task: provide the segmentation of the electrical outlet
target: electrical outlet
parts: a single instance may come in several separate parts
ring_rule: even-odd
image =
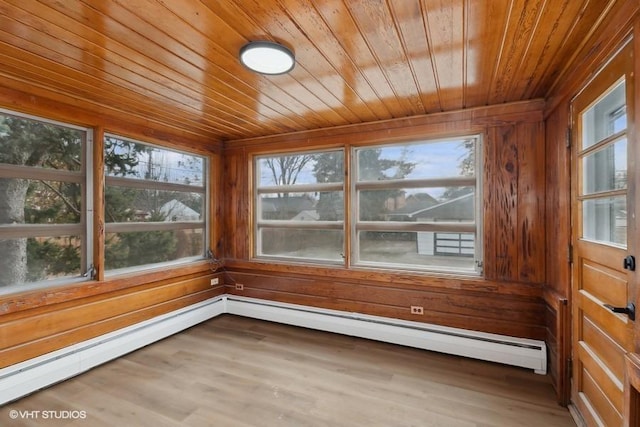
[[[244,289],[244,285],[239,283],[236,283],[235,285],[235,289],[238,290],[242,290]]]
[[[410,309],[411,314],[422,315],[424,314],[424,308],[421,306],[411,306]]]
[[[210,285],[212,286],[214,285],[218,285],[219,283],[219,278],[212,278],[210,281]]]

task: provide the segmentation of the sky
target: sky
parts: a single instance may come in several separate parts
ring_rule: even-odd
[[[408,144],[397,144],[388,146],[366,147],[359,149],[364,150],[380,148],[382,151],[381,158],[393,160],[404,160],[416,164],[407,178],[412,179],[454,177],[460,176],[460,163],[469,154],[465,148],[463,139],[452,139],[452,140],[428,142],[424,141]],[[297,184],[316,183],[313,171],[314,162],[309,162],[298,177]],[[427,189],[408,189],[408,194],[428,191],[433,197],[440,197],[446,189],[442,188],[431,188]],[[267,168],[263,167],[260,172],[260,185],[273,185],[274,183]],[[385,175],[394,176],[394,170],[388,170]]]

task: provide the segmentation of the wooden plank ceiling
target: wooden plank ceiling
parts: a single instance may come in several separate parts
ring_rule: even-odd
[[[352,124],[545,97],[559,78],[573,54],[616,0],[82,0],[1,0],[0,5],[0,86],[14,87],[97,111],[109,111],[119,118],[131,115],[213,139],[230,140]],[[298,65],[288,75],[264,76],[250,72],[238,62],[238,50],[251,40],[275,40],[294,49]]]

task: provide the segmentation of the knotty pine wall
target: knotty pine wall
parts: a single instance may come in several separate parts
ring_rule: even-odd
[[[224,293],[224,286],[210,286],[210,278],[223,276],[211,271],[209,263],[203,262],[142,273],[125,275],[104,279],[102,262],[97,255],[94,264],[98,269],[98,280],[0,296],[0,368],[4,367],[170,312]],[[208,141],[197,135],[148,121],[141,117],[113,110],[106,106],[86,105],[40,88],[29,88],[29,93],[23,92],[21,83],[0,76],[0,107],[64,122],[94,128],[94,139],[98,146],[102,134],[106,131],[172,148],[182,148],[210,156],[212,176],[212,194],[220,194],[221,174],[220,157],[220,142]],[[212,227],[209,233],[213,247],[221,238],[220,208],[216,198],[211,196]],[[95,221],[97,231],[96,242],[105,238],[100,196],[97,201]],[[96,197],[101,193],[101,188],[96,188]]]
[[[571,276],[568,247],[571,240],[570,150],[567,146],[567,132],[570,122],[570,102],[606,62],[624,43],[632,38],[635,45],[636,75],[640,75],[640,2],[626,2],[617,5],[583,43],[570,59],[573,65],[565,74],[558,77],[558,84],[550,90],[545,110],[546,180],[546,209],[545,213],[546,231],[546,276],[544,289],[546,337],[549,354],[549,373],[556,389],[558,402],[564,405],[569,404],[570,384],[568,362],[571,357]],[[629,118],[629,125],[631,129],[640,127],[640,119],[636,110],[636,119]],[[640,93],[636,92],[635,106],[640,105]]]
[[[224,151],[224,250],[227,292],[252,297],[424,322],[513,336],[540,339],[546,338],[543,286],[545,279],[545,152],[543,114],[544,101],[533,101],[361,125],[280,136],[227,142]],[[298,149],[342,147],[383,142],[455,135],[474,131],[483,135],[484,158],[484,277],[459,277],[401,271],[302,265],[252,259],[249,236],[251,232],[251,184],[249,180],[252,155]],[[425,315],[410,315],[410,305],[425,306]],[[237,291],[233,283],[243,283],[243,290]]]

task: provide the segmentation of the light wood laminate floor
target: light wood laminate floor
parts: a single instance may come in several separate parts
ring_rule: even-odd
[[[9,427],[30,426],[147,426],[151,427],[172,426],[293,426],[441,426],[445,427],[498,426],[574,426],[567,409],[557,406],[549,379],[526,370],[371,341],[233,316],[224,315],[92,370],[84,374],[0,408],[0,425]],[[11,411],[47,411],[48,420],[42,417],[10,419]],[[85,418],[53,420],[53,416],[71,416],[60,411],[84,411]]]

